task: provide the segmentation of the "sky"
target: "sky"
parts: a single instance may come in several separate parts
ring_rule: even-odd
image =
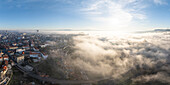
[[[37,29],[42,30],[80,30],[78,31],[85,30],[90,30],[119,31],[129,31],[150,30],[156,28],[169,28],[170,26],[169,21],[170,23],[170,0],[0,0],[0,29],[3,30],[33,30]]]

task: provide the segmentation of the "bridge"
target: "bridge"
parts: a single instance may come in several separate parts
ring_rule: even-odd
[[[9,57],[15,64],[15,67],[22,72],[30,77],[34,78],[40,81],[49,83],[54,84],[92,84],[93,82],[93,84],[99,81],[104,80],[106,79],[96,80],[59,80],[54,78],[42,77],[32,72],[28,71],[26,71],[28,70],[24,68],[24,67],[17,63],[13,57],[10,57],[12,56],[8,54],[10,53],[5,52]]]
[[[18,64],[16,64],[16,68],[17,68],[22,72],[27,75],[40,81],[47,82],[53,84],[88,84],[98,82],[96,81],[86,81],[80,80],[82,81],[78,80],[60,80],[52,78],[42,77],[38,75],[28,71],[22,66]]]

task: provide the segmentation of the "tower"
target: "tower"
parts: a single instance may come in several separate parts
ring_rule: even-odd
[[[40,30],[36,30],[38,34],[39,31]]]

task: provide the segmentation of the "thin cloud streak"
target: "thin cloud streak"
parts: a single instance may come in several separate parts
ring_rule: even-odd
[[[166,0],[154,0],[152,1],[156,4],[163,5],[167,5],[169,3],[166,3]]]

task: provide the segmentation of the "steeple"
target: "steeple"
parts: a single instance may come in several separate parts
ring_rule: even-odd
[[[1,49],[0,58],[3,54],[2,50]]]

